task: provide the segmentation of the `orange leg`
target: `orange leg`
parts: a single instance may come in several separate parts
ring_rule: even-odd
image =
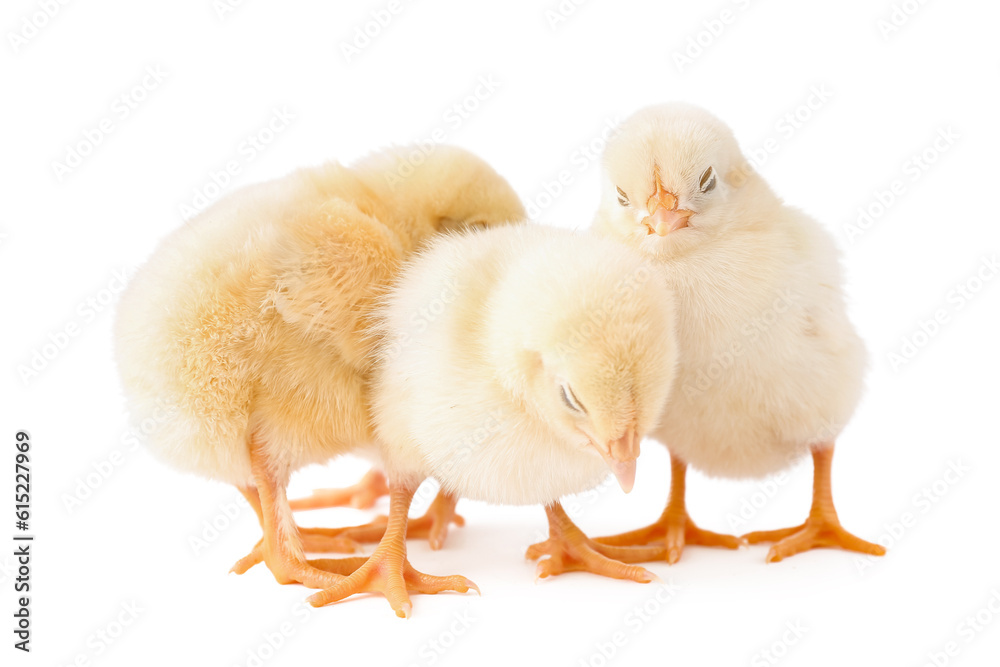
[[[597,543],[620,546],[643,545],[664,541],[666,560],[669,564],[675,564],[680,558],[685,545],[694,545],[720,547],[735,549],[746,542],[741,538],[711,532],[698,528],[688,515],[686,508],[686,464],[671,454],[671,484],[669,501],[664,511],[656,522],[643,528],[612,536],[597,538]]]
[[[648,583],[657,579],[656,575],[642,567],[626,564],[661,559],[664,553],[663,547],[627,547],[602,545],[590,540],[570,519],[559,502],[545,507],[549,523],[549,538],[528,548],[526,557],[533,560],[541,558],[537,567],[537,576],[541,578],[573,571],[584,571],[619,579],[627,579],[643,583]]]
[[[863,540],[846,531],[840,524],[832,498],[831,479],[833,443],[812,448],[814,466],[814,485],[812,506],[808,517],[802,525],[787,529],[751,532],[743,537],[750,543],[775,542],[767,556],[767,562],[776,562],[793,555],[815,548],[832,547],[881,556],[886,552],[884,547]]]
[[[428,538],[430,549],[437,550],[442,548],[451,523],[464,527],[464,518],[454,512],[459,499],[441,490],[425,514],[418,518],[409,520],[406,533],[407,539]],[[384,535],[388,522],[388,516],[379,516],[367,524],[349,527],[332,529],[313,529],[331,537],[344,539],[349,542],[378,542]]]
[[[372,507],[378,499],[388,494],[389,491],[384,474],[376,468],[372,468],[357,484],[341,489],[327,489],[314,491],[311,496],[290,501],[289,505],[293,511],[299,511],[335,507],[348,506],[358,509],[367,509]]]
[[[235,565],[233,571],[241,574],[258,562],[264,562],[280,584],[299,583],[312,588],[328,588],[345,578],[339,574],[312,566],[305,559],[301,540],[285,496],[285,485],[274,474],[268,464],[266,452],[253,441],[250,447],[251,466],[256,492],[246,489],[240,489],[257,513],[262,525],[264,536],[253,552]]]
[[[462,576],[449,576],[443,577],[428,575],[415,570],[408,562],[405,543],[408,510],[415,489],[395,488],[390,484],[390,512],[386,529],[382,538],[371,557],[341,581],[311,596],[308,602],[316,607],[339,601],[355,594],[367,592],[383,592],[398,617],[408,618],[412,608],[408,592],[431,594],[447,591],[466,592],[471,589],[480,591],[473,582]],[[337,565],[340,561],[314,561],[318,565]],[[345,559],[353,562],[347,565],[353,565],[357,559]]]

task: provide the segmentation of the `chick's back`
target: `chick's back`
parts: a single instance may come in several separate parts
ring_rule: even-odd
[[[468,163],[491,176],[501,204],[487,210],[435,191],[461,187],[461,183],[433,182],[430,166],[394,189],[384,177],[385,162],[371,159],[353,169],[334,164],[302,170],[283,178],[240,190],[201,214],[166,239],[135,278],[121,301],[116,329],[118,362],[133,422],[155,423],[147,439],[155,455],[179,468],[240,485],[250,480],[248,438],[251,432],[268,445],[271,461],[287,470],[326,459],[372,440],[366,385],[374,341],[368,331],[376,300],[403,257],[446,222],[474,211],[492,224],[520,214],[520,203],[505,182],[475,157],[453,148],[441,154],[440,160]]]

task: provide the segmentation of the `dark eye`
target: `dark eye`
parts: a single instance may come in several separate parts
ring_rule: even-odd
[[[621,206],[626,207],[630,205],[630,202],[625,192],[621,188],[616,186],[618,196],[618,200]]]
[[[560,386],[561,397],[566,406],[572,410],[579,413],[586,413],[586,410],[580,401],[576,397],[569,386],[564,384]]]
[[[707,193],[714,189],[716,182],[716,176],[713,167],[709,167],[701,176],[699,187],[702,193]]]

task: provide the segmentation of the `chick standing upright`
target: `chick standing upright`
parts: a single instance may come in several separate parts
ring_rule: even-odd
[[[711,475],[737,478],[760,477],[783,469],[810,451],[814,462],[813,506],[805,523],[790,529],[752,533],[744,537],[750,542],[775,541],[767,557],[772,562],[815,547],[833,546],[881,556],[885,549],[855,537],[841,527],[833,504],[830,477],[834,442],[860,400],[866,359],[864,347],[847,316],[834,240],[812,219],[782,202],[745,160],[730,129],[703,110],[680,103],[647,108],[626,120],[604,153],[604,190],[593,228],[661,260],[677,302],[680,355],[677,383],[660,428],[652,434],[670,450],[672,471],[670,499],[662,517],[650,527],[601,540],[609,544],[644,544],[664,539],[669,563],[678,560],[685,543],[735,548],[741,541],[699,529],[690,519],[685,508],[685,474],[687,463]]]
[[[507,183],[481,160],[462,150],[439,146],[418,168],[407,160],[405,149],[378,152],[349,168],[331,163],[240,190],[211,207],[164,240],[123,295],[116,324],[117,358],[131,416],[138,423],[167,403],[175,416],[148,437],[153,454],[178,468],[236,485],[256,510],[265,535],[259,545],[233,569],[240,573],[262,559],[280,583],[298,582],[314,588],[329,587],[341,577],[305,562],[304,551],[336,550],[344,545],[335,532],[296,527],[284,491],[293,470],[373,443],[368,390],[374,341],[369,332],[375,303],[404,258],[434,234],[475,225],[499,224],[523,216],[522,204]]]
[[[404,270],[388,298],[380,331],[383,346],[375,382],[373,412],[390,486],[390,517],[384,538],[368,562],[335,587],[312,596],[313,605],[326,604],[362,591],[383,591],[400,617],[410,613],[407,591],[459,590],[472,584],[463,578],[432,578],[412,569],[405,557],[404,537],[408,505],[417,486],[430,475],[451,495],[504,504],[545,504],[551,539],[531,548],[530,557],[549,557],[538,565],[541,577],[577,569],[645,582],[654,578],[644,568],[623,564],[662,557],[663,548],[618,548],[593,544],[569,519],[557,499],[595,486],[612,471],[626,493],[632,487],[641,436],[657,422],[670,390],[675,360],[672,307],[657,267],[628,247],[596,237],[524,224],[438,239]]]

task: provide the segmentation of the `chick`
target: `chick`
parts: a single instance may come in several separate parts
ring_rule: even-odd
[[[846,314],[837,252],[832,238],[809,216],[784,204],[742,156],[732,132],[720,121],[695,106],[672,104],[648,108],[627,119],[605,152],[603,194],[593,227],[600,233],[627,243],[662,263],[677,300],[680,355],[676,387],[655,437],[669,448],[672,464],[671,492],[667,508],[655,525],[603,540],[607,544],[644,544],[665,539],[668,562],[677,562],[685,543],[735,548],[741,541],[699,529],[689,518],[684,503],[684,482],[687,463],[713,476],[740,478],[761,477],[780,470],[811,451],[815,472],[813,506],[805,523],[790,529],[748,534],[748,542],[775,541],[767,559],[774,562],[811,548],[828,546],[881,555],[885,549],[855,537],[841,527],[832,501],[830,472],[835,440],[854,411],[862,391],[866,352]]]
[[[400,617],[410,614],[407,590],[426,593],[475,587],[463,577],[431,577],[414,570],[406,559],[404,537],[408,505],[416,488],[427,477],[433,477],[451,495],[504,504],[544,504],[550,523],[550,539],[530,549],[530,557],[549,557],[538,565],[540,577],[576,569],[648,583],[654,576],[645,569],[623,563],[662,558],[662,547],[629,549],[597,545],[586,538],[561,509],[558,498],[597,486],[610,470],[626,492],[632,489],[641,436],[657,422],[670,390],[675,360],[672,303],[655,266],[626,246],[591,236],[526,224],[441,238],[409,264],[388,297],[380,329],[383,346],[373,392],[373,413],[391,490],[388,531],[370,559],[343,582],[310,598],[318,606],[364,591],[382,591]]]
[[[330,531],[296,528],[284,491],[294,469],[373,444],[368,386],[374,340],[369,331],[376,299],[397,271],[403,257],[419,248],[430,236],[467,227],[498,224],[523,216],[522,204],[504,179],[478,158],[458,148],[439,147],[414,168],[405,148],[377,153],[348,168],[333,162],[240,190],[211,207],[164,240],[122,296],[116,325],[117,359],[131,417],[140,423],[166,402],[176,415],[148,437],[152,453],[174,467],[235,485],[256,510],[265,535],[259,545],[233,568],[240,573],[262,559],[280,583],[298,582],[317,589],[333,585],[340,577],[307,564],[303,551],[343,550],[352,544]]]

